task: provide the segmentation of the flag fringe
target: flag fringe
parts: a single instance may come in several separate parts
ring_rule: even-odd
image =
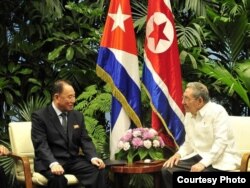
[[[150,105],[152,109],[157,115],[160,119],[168,134],[170,136],[174,143],[176,148],[177,148],[178,150],[179,146],[175,140],[173,135],[169,129],[168,128],[167,124],[164,119],[157,110],[152,102],[152,98],[149,92],[144,84],[142,82],[142,86],[146,92],[147,96],[148,96],[150,101]],[[167,147],[172,150],[174,148]]]
[[[135,112],[128,103],[126,99],[122,93],[120,91],[115,85],[110,75],[103,69],[98,65],[96,67],[96,72],[97,74],[101,79],[109,84],[110,84],[112,91],[113,96],[115,96],[120,103],[121,103],[127,114],[132,120],[137,127],[142,127],[142,125],[140,119]]]

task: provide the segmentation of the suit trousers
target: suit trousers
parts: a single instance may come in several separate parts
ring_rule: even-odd
[[[188,159],[184,160],[180,160],[178,164],[179,165],[174,165],[173,168],[166,168],[164,167],[161,169],[162,177],[164,185],[165,188],[173,188],[173,173],[176,172],[188,172],[191,170],[191,166],[192,166],[197,163],[202,159],[199,155],[196,155]],[[221,170],[216,169],[211,166],[207,166],[203,171],[204,172],[217,172]]]
[[[7,177],[5,173],[3,168],[0,166],[0,188],[7,188]]]
[[[67,174],[72,174],[76,176],[80,183],[82,185],[87,188],[106,188],[107,186],[107,175],[105,169],[100,170],[84,157],[82,156],[77,156],[79,157],[70,158],[63,166],[66,175]],[[39,172],[42,174],[48,179],[48,188],[56,188],[54,187],[61,188],[66,188],[67,186],[67,179],[62,175],[60,176],[52,174],[50,170],[43,172]]]

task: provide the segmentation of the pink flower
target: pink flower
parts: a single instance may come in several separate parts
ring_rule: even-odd
[[[155,137],[155,133],[149,130],[147,132],[146,130],[143,134],[143,138],[144,140],[149,139],[153,139]]]
[[[158,139],[160,143],[161,148],[162,148],[166,145],[165,144],[163,140],[159,135],[158,138]]]
[[[128,141],[132,140],[133,134],[132,133],[132,129],[128,129],[130,130],[126,131],[126,133],[120,140],[124,142],[130,142]]]
[[[132,139],[132,144],[134,148],[137,148],[143,146],[143,140],[141,138],[137,137],[136,137]]]

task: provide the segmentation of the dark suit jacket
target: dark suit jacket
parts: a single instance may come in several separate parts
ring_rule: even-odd
[[[97,156],[94,144],[92,142],[91,138],[89,137],[85,128],[83,115],[79,112],[74,110],[68,113],[67,120],[68,132],[67,136],[65,133],[58,117],[51,104],[50,106],[32,113],[32,126],[31,135],[34,148],[35,152],[35,156],[34,165],[35,171],[39,172],[44,170],[48,170],[51,163],[56,161],[63,165],[69,158],[73,158],[79,155],[79,149],[81,148],[87,160],[91,160],[91,158]]]

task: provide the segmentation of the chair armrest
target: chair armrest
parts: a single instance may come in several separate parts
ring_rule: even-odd
[[[244,153],[242,157],[241,162],[240,171],[243,172],[247,172],[249,160],[250,158],[250,153]]]
[[[25,182],[25,187],[28,188],[32,188],[32,176],[30,166],[29,158],[24,156],[23,157],[15,154],[13,153],[11,153],[7,155],[17,161],[19,161],[20,160],[22,164],[24,172]]]

